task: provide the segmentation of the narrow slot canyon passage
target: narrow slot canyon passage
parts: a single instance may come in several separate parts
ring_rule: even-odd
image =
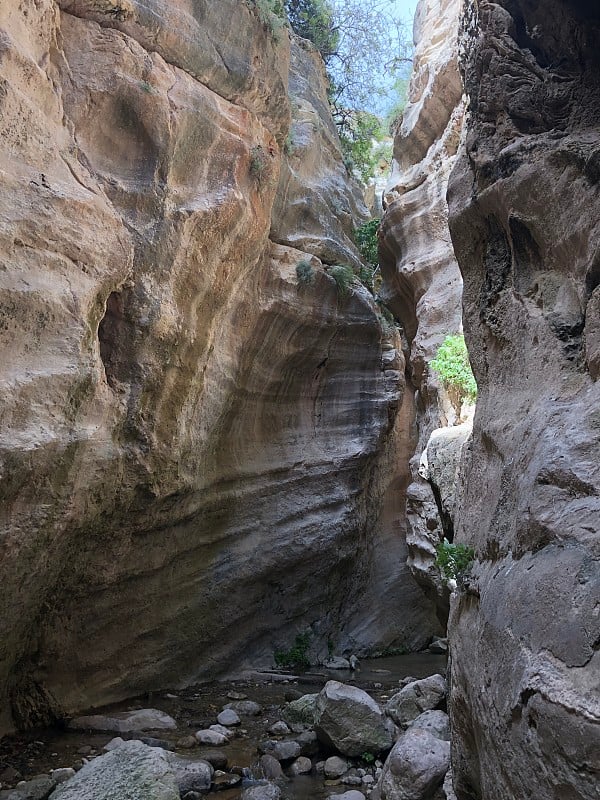
[[[600,789],[600,7],[591,0],[0,0],[0,800],[596,800]]]

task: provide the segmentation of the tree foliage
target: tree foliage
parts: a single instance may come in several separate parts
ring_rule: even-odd
[[[474,550],[466,545],[450,543],[446,538],[436,546],[436,560],[435,562],[446,581],[454,580],[460,582],[473,563],[475,555]]]
[[[463,335],[449,335],[444,340],[437,352],[435,359],[430,362],[430,366],[438,375],[446,388],[458,394],[460,398],[475,402],[477,395],[477,385],[471,369],[467,349]]]
[[[368,4],[362,0],[285,0],[285,8],[291,25],[295,32],[313,42],[323,57],[329,77],[329,99],[333,116],[339,131],[346,166],[350,172],[356,172],[365,182],[374,174],[379,158],[374,153],[373,141],[380,141],[387,131],[382,120],[386,109],[395,104],[392,112],[396,115],[404,94],[406,84],[398,84],[398,76],[406,80],[406,68],[410,61],[411,46],[408,42],[404,26],[390,14],[388,0],[372,0]],[[390,77],[395,75],[397,79],[393,86]]]

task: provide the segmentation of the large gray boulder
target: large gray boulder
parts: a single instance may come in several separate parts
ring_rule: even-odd
[[[425,730],[414,728],[404,733],[394,746],[385,763],[378,786],[381,800],[429,800],[442,785],[450,764],[450,744],[437,738]]]
[[[443,702],[446,696],[446,681],[442,675],[437,674],[423,679],[411,682],[391,697],[385,708],[386,714],[399,726],[404,728],[424,712],[438,708]]]
[[[177,722],[166,713],[156,709],[140,709],[135,711],[120,712],[104,715],[94,715],[84,716],[72,719],[69,723],[70,728],[80,730],[95,730],[122,733],[151,730],[172,730],[177,728]]]
[[[128,741],[108,753],[89,762],[72,778],[58,787],[50,796],[50,800],[142,800],[179,800],[180,794],[175,773],[167,753],[159,748],[152,748],[138,741]]]
[[[316,707],[315,730],[320,741],[347,756],[358,756],[365,752],[378,753],[389,749],[393,743],[390,727],[377,703],[365,692],[359,688],[334,681],[329,681],[317,697]]]
[[[288,703],[283,712],[286,721],[291,724],[302,724],[310,726],[314,725],[317,708],[317,694],[306,694],[295,700]]]
[[[450,721],[448,716],[444,711],[438,710],[431,710],[423,713],[408,725],[408,729],[418,728],[429,732],[436,737],[445,741],[450,741]]]
[[[201,792],[207,792],[210,788],[214,770],[212,766],[207,762],[203,760],[192,760],[169,754],[167,759],[175,776],[176,783],[181,796],[190,791]]]

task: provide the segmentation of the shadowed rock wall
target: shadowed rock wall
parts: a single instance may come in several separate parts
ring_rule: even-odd
[[[462,282],[450,240],[446,194],[447,183],[458,149],[463,121],[462,84],[458,66],[458,27],[461,0],[422,0],[417,7],[414,25],[415,51],[407,104],[394,141],[394,170],[384,197],[386,211],[382,220],[380,257],[383,279],[382,295],[404,328],[409,381],[408,390],[412,393],[417,430],[412,452],[409,456],[411,478],[408,490],[407,520],[408,563],[417,579],[437,605],[440,618],[445,624],[448,612],[448,594],[435,565],[435,548],[444,534],[442,521],[431,485],[419,472],[419,462],[432,431],[443,425],[452,424],[450,403],[435,374],[427,368],[446,335],[461,331],[461,302]]]
[[[466,145],[452,176],[449,195],[452,238],[464,278],[465,331],[480,391],[459,519],[458,539],[475,546],[477,557],[471,589],[453,599],[451,615],[453,770],[459,800],[510,800],[533,797],[539,800],[591,800],[597,796],[600,774],[600,421],[599,354],[600,211],[600,14],[597,3],[580,0],[503,0],[469,5],[462,37],[466,86],[471,104]]]
[[[386,471],[404,389],[403,373],[383,336],[371,296],[359,287],[343,300],[318,260],[333,252],[357,260],[349,229],[364,214],[353,188],[339,179],[340,168],[332,163],[322,184],[308,166],[290,189],[295,154],[282,169],[284,145],[291,118],[288,94],[289,37],[285,29],[273,32],[253,3],[144,0],[24,0],[0,6],[0,98],[3,190],[0,199],[0,302],[2,309],[0,376],[0,730],[169,685],[180,685],[248,664],[271,664],[273,649],[289,646],[296,633],[311,627],[315,639],[374,645],[383,638],[410,649],[424,644],[436,629],[433,611],[408,574],[396,584],[388,517],[403,506],[403,490]],[[365,634],[366,604],[382,565],[403,610]],[[294,268],[309,252],[316,274],[315,285],[299,291]],[[321,198],[304,220],[299,186],[305,179]],[[306,105],[305,113],[325,132],[329,123]],[[298,215],[288,213],[295,192]]]

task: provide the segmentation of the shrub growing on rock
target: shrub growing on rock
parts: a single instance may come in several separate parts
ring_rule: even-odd
[[[430,366],[440,378],[444,386],[450,394],[457,395],[458,404],[464,400],[475,402],[477,395],[477,385],[471,369],[467,349],[463,335],[447,335],[438,350],[435,359],[430,362]]]
[[[296,274],[298,286],[305,286],[313,284],[315,280],[315,271],[310,262],[303,259],[296,266]]]
[[[355,277],[354,273],[351,267],[346,265],[333,265],[328,271],[335,281],[338,292],[341,296],[345,296],[349,294]]]
[[[307,669],[310,665],[310,661],[308,657],[308,650],[310,643],[310,633],[306,632],[297,635],[293,646],[288,650],[275,651],[274,655],[274,659],[277,666],[295,669]]]
[[[446,581],[455,581],[459,584],[473,562],[475,554],[472,548],[462,544],[450,543],[445,537],[442,542],[436,547],[436,558],[435,562]]]

